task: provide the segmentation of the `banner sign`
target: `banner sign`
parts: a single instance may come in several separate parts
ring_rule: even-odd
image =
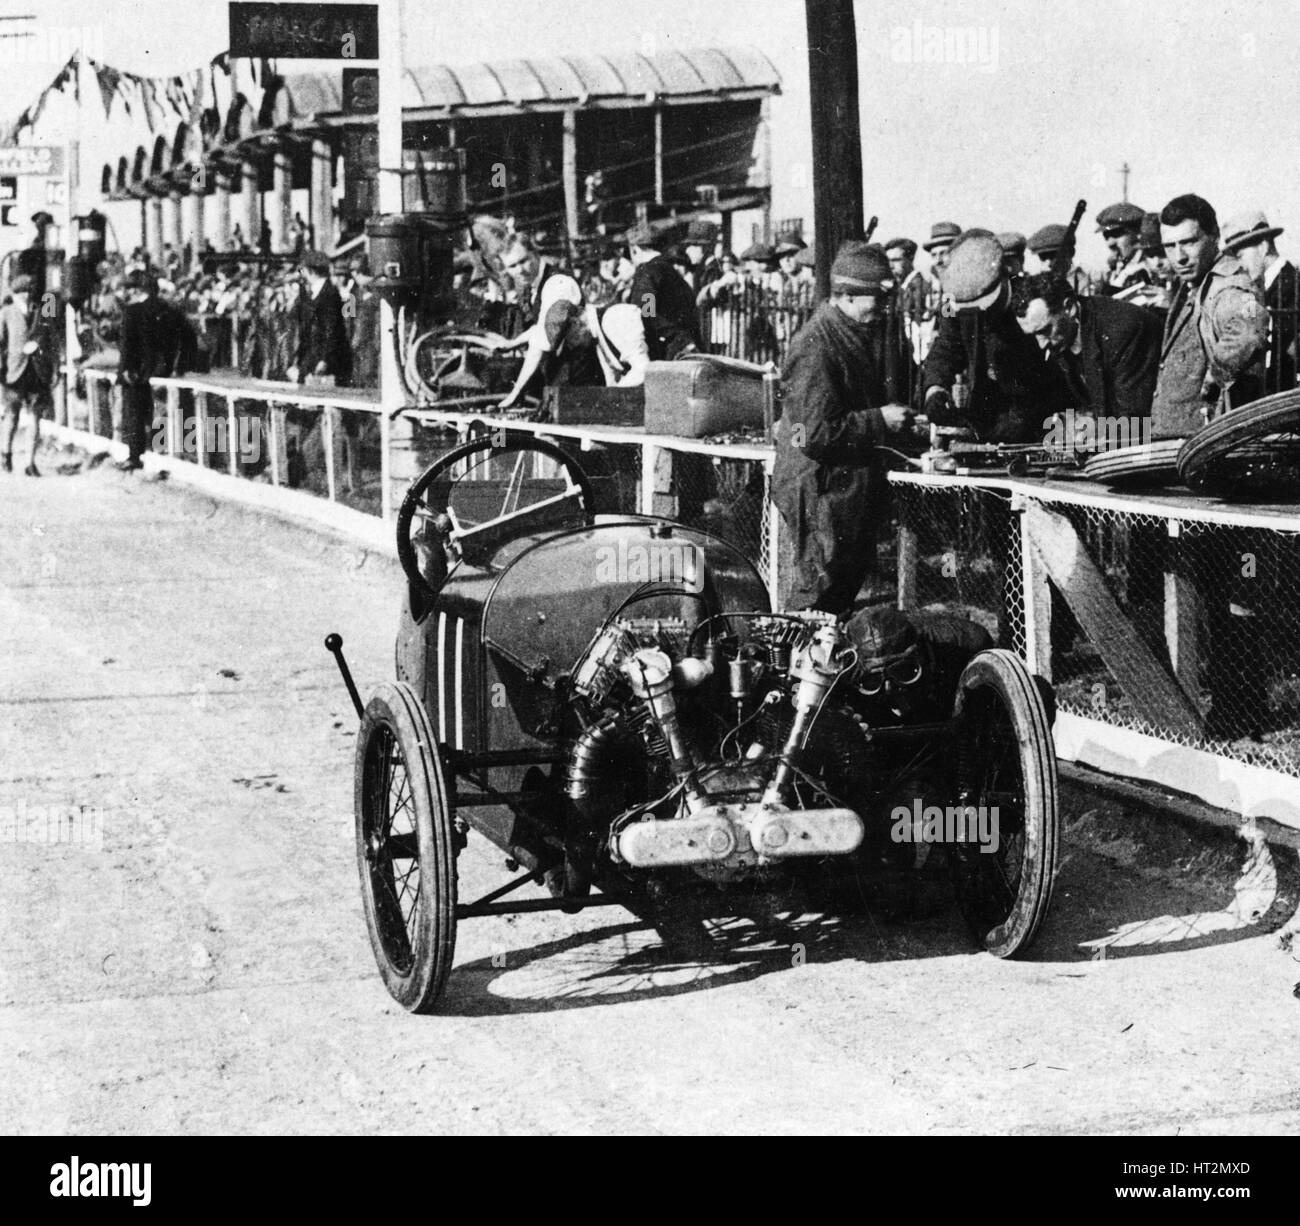
[[[0,148],[0,176],[30,175],[52,177],[62,176],[64,172],[64,149],[59,146],[12,146]]]
[[[356,4],[254,3],[232,2],[229,6],[229,54],[233,57],[280,59],[294,58],[375,60],[379,59],[378,8],[377,4]]]

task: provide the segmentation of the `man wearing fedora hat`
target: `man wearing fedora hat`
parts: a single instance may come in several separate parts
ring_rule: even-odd
[[[1235,255],[1263,295],[1270,317],[1270,330],[1266,357],[1265,390],[1269,392],[1288,390],[1296,385],[1297,367],[1297,313],[1300,309],[1296,266],[1279,254],[1274,240],[1283,232],[1281,227],[1271,226],[1262,210],[1252,209],[1237,215],[1223,225],[1222,246],[1225,252]]]
[[[1042,439],[1042,422],[1063,408],[1063,388],[1055,368],[1045,361],[1036,341],[1020,328],[1010,308],[1011,286],[1003,264],[1003,249],[994,234],[982,229],[965,232],[953,246],[941,277],[943,290],[951,299],[955,310],[942,318],[922,375],[924,412],[935,424],[967,426],[984,442],[1030,442]]]
[[[785,607],[848,614],[864,581],[876,571],[876,543],[886,499],[885,468],[880,450],[888,431],[902,429],[911,417],[907,407],[888,403],[885,362],[884,306],[889,293],[890,269],[882,250],[857,240],[843,243],[831,267],[830,294],[791,342],[783,372],[782,414],[777,429],[777,452],[772,481],[772,499],[782,516],[792,546],[794,579]]]

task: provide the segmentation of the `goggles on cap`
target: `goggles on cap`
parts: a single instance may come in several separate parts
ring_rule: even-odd
[[[923,666],[918,650],[913,645],[891,660],[860,671],[857,678],[857,686],[864,695],[873,696],[881,692],[888,681],[896,686],[905,688],[916,684],[922,678]]]

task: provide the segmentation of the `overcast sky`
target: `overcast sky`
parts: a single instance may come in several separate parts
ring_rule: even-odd
[[[1300,7],[1245,0],[1093,0],[1085,5],[1036,0],[865,0],[857,5],[866,212],[880,214],[882,233],[905,232],[922,239],[935,219],[1029,232],[1048,221],[1066,221],[1077,197],[1089,200],[1089,214],[1120,197],[1119,165],[1131,164],[1130,198],[1151,210],[1184,190],[1204,194],[1223,216],[1256,204],[1291,232],[1300,233],[1300,189],[1294,167],[1300,104]],[[807,51],[802,0],[545,0],[405,0],[405,55],[411,63],[464,62],[488,58],[748,43],[763,49],[784,77],[784,95],[774,102],[774,200],[776,216],[811,215],[808,166]],[[49,25],[93,25],[108,63],[136,72],[165,74],[198,65],[226,46],[226,5],[209,0],[0,0],[0,13],[32,12]],[[22,64],[0,72],[0,112],[9,119],[29,103],[58,66]],[[978,63],[922,62],[932,28],[973,27]],[[1087,263],[1100,263],[1104,251],[1088,223]]]

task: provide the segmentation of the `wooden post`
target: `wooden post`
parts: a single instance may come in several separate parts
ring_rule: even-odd
[[[147,215],[149,220],[147,248],[151,263],[156,267],[161,265],[164,241],[163,200],[161,196],[151,196],[147,203]]]
[[[292,218],[292,160],[288,149],[280,148],[275,151],[273,161],[273,205],[269,219],[272,227],[271,243],[273,252],[287,252],[290,248],[289,229]]]
[[[227,433],[226,446],[228,471],[231,476],[237,476],[239,472],[238,431],[236,400],[235,395],[231,395],[226,398],[227,402]]]
[[[229,171],[218,171],[216,178],[214,193],[215,221],[215,232],[214,244],[218,251],[224,252],[229,248],[232,230],[231,211],[231,176]]]
[[[562,171],[566,224],[570,241],[576,239],[580,233],[579,222],[579,193],[577,176],[576,125],[576,110],[567,109],[563,112]]]
[[[1173,671],[1185,691],[1192,696],[1198,695],[1199,677],[1198,625],[1201,600],[1189,569],[1187,552],[1182,538],[1180,521],[1171,519],[1167,521],[1167,532],[1170,539],[1168,554],[1169,561],[1164,576],[1164,634]]]
[[[646,515],[654,514],[654,494],[656,467],[659,449],[656,444],[646,443],[642,445],[639,508],[639,513]]]
[[[262,200],[260,190],[260,172],[256,162],[246,160],[241,163],[240,195],[241,203],[241,220],[245,244],[250,250],[257,250],[262,218]]]
[[[181,455],[183,448],[183,426],[180,401],[180,389],[169,384],[166,389],[167,421],[167,454],[173,458]]]
[[[271,481],[273,486],[287,484],[288,461],[287,452],[287,411],[285,406],[273,402],[268,404],[268,415],[270,438],[270,459]]]
[[[321,421],[322,441],[326,470],[327,497],[330,502],[337,501],[336,433],[336,422],[335,417],[337,410],[328,406],[321,406]]]
[[[1018,498],[1012,505],[1021,546],[1022,596],[1024,607],[1025,637],[1024,657],[1029,670],[1050,681],[1052,677],[1051,617],[1052,613],[1051,591],[1046,567],[1035,549],[1030,533],[1029,516],[1025,514],[1025,501]]]
[[[402,0],[379,0],[380,60],[377,126],[379,167],[377,184],[379,213],[396,213],[402,210],[402,176],[397,172],[402,164],[402,128],[401,83],[403,68],[402,26]],[[396,353],[396,318],[391,302],[381,301],[380,407],[381,447],[381,516],[390,521],[394,513],[394,457],[395,435],[400,434],[402,443],[408,442],[412,434],[411,424],[403,419],[399,430],[394,430],[393,416],[406,404],[407,395]]]
[[[183,206],[184,220],[183,228],[187,233],[188,240],[191,249],[192,261],[190,268],[198,267],[205,234],[205,195],[192,184],[190,190],[184,200]]]
[[[900,518],[898,530],[897,547],[898,552],[897,605],[900,610],[915,608],[917,589],[918,543],[916,530]]]
[[[310,220],[313,230],[313,244],[318,249],[328,254],[334,249],[333,197],[333,162],[331,146],[324,140],[314,138],[311,149]]]
[[[805,0],[809,56],[814,202],[818,296],[828,295],[830,266],[839,244],[846,239],[860,237],[864,228],[861,142],[858,98],[857,45],[853,0]]]
[[[196,391],[194,399],[195,409],[196,462],[199,467],[208,467],[207,444],[208,397],[205,391]]]
[[[654,131],[654,188],[656,204],[662,205],[664,201],[663,147],[663,106],[656,106],[653,113]]]

